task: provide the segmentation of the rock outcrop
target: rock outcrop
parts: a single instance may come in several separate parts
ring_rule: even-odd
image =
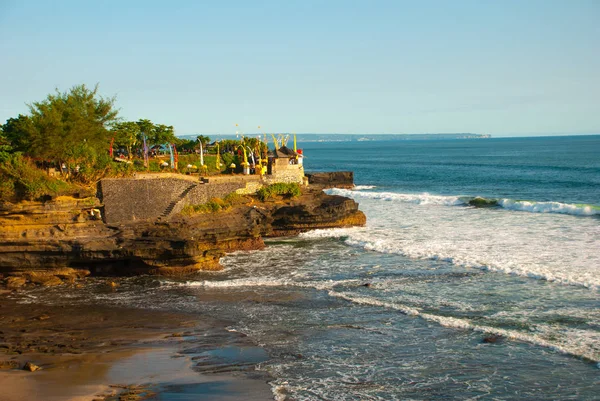
[[[354,179],[352,171],[339,171],[335,172],[329,172],[307,173],[306,176],[308,178],[309,184],[319,187],[323,189],[328,188],[337,188],[352,189],[354,186]]]
[[[282,206],[275,209],[272,214],[273,221],[271,225],[273,230],[267,235],[274,236],[285,236],[296,235],[301,232],[313,229],[318,229],[355,226],[363,226],[366,222],[366,218],[364,214],[358,210],[358,205],[354,200],[340,196],[332,195],[326,195],[320,191],[314,191],[307,196],[303,196],[299,200],[288,205]]]
[[[101,207],[97,198],[77,199],[64,197],[45,202],[29,202],[12,205],[4,204],[0,209],[0,276],[4,275],[4,283],[12,289],[33,285],[54,285],[73,282],[86,275],[128,275],[143,274],[182,275],[198,270],[220,269],[219,260],[225,253],[237,250],[252,250],[264,247],[262,237],[289,235],[312,229],[363,225],[367,220],[354,201],[345,197],[327,195],[317,189],[306,189],[299,199],[280,199],[268,202],[259,202],[256,198],[249,203],[235,206],[223,212],[185,216],[179,213],[165,220],[132,221],[121,224],[106,224],[98,218],[97,210]]]

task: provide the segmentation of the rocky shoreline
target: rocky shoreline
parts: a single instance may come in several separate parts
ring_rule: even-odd
[[[324,194],[319,184],[303,187],[302,195],[293,199],[280,198],[263,201],[248,195],[225,211],[192,215],[177,213],[165,218],[107,224],[97,215],[103,206],[98,197],[61,197],[43,202],[0,203],[0,374],[0,386],[11,389],[2,395],[8,400],[37,398],[52,400],[137,400],[167,393],[178,386],[192,392],[196,387],[202,391],[218,382],[229,399],[272,399],[267,377],[253,368],[268,355],[242,335],[225,330],[227,323],[180,313],[144,310],[87,303],[57,303],[52,291],[73,292],[104,291],[108,297],[117,296],[125,280],[145,279],[114,277],[142,275],[183,276],[201,271],[222,269],[219,259],[230,251],[263,249],[265,237],[291,236],[312,229],[364,225],[367,219],[352,199]],[[219,354],[219,350],[243,350],[239,355],[259,355],[257,361],[235,358],[224,365],[222,360],[208,357],[212,353]]]
[[[10,290],[33,285],[50,286],[74,282],[86,276],[129,276],[143,274],[179,276],[202,270],[220,270],[219,259],[227,253],[240,250],[256,250],[264,247],[263,237],[293,236],[308,230],[365,225],[367,219],[353,199],[325,194],[320,185],[311,185],[304,188],[301,196],[290,199],[281,198],[262,202],[255,196],[245,196],[244,201],[222,212],[186,215],[179,213],[165,219],[129,221],[118,224],[105,224],[97,214],[102,205],[97,197],[78,198],[62,197],[44,202],[25,202],[0,205],[0,281]]]

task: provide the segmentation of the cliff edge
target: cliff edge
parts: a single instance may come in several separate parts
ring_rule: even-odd
[[[254,196],[245,196],[246,201],[225,211],[186,215],[178,212],[166,219],[136,220],[115,224],[105,223],[98,214],[102,207],[98,198],[93,197],[82,199],[62,197],[45,202],[25,202],[0,205],[0,274],[10,289],[32,284],[52,285],[73,281],[86,275],[131,275],[142,274],[183,275],[199,270],[211,270],[220,269],[219,259],[228,252],[239,250],[251,250],[264,248],[263,237],[287,236],[318,228],[331,228],[364,225],[367,219],[354,200],[325,194],[318,188],[306,187],[300,197],[289,199],[280,198],[263,202]]]

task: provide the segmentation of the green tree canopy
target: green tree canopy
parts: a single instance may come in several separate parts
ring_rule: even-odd
[[[157,124],[153,133],[153,136],[150,136],[150,142],[154,144],[160,144],[176,142],[177,140],[173,126],[169,126],[161,124]]]
[[[193,140],[178,138],[178,142],[176,143],[177,147],[177,149],[182,150],[192,151],[196,149],[198,146],[198,142],[194,140]]]
[[[141,130],[139,125],[136,122],[126,121],[124,122],[120,122],[113,125],[113,129],[115,136],[115,147],[119,148],[123,148],[127,149],[128,154],[128,158],[132,158],[132,149],[141,143]]]
[[[48,95],[46,99],[29,105],[31,124],[25,124],[24,131],[26,138],[21,142],[27,147],[26,152],[33,156],[48,160],[78,162],[92,158],[101,152],[107,152],[111,135],[106,127],[117,118],[117,111],[113,107],[115,98],[103,98],[98,96],[98,85],[91,90],[84,85],[78,85],[63,93],[57,91],[53,94]]]
[[[155,124],[151,121],[147,119],[139,119],[136,123],[139,127],[142,134],[146,136],[149,145],[153,145],[169,143],[176,143],[178,139],[177,139],[175,135],[173,126],[169,126],[162,124]]]
[[[9,153],[12,151],[12,147],[10,143],[10,142],[5,135],[3,130],[3,126],[0,126],[0,162],[1,162],[7,158]]]
[[[11,146],[14,151],[28,152],[30,146],[29,139],[30,141],[29,134],[33,129],[32,120],[27,116],[21,114],[16,118],[9,118],[2,127],[5,138]]]
[[[196,139],[199,142],[205,147],[209,142],[210,144],[210,137],[203,135],[198,135]]]
[[[137,121],[123,121],[112,124],[112,130],[114,133],[116,147],[126,148],[131,158],[135,150],[141,148],[143,143],[143,136],[145,134],[148,146],[160,144],[173,143],[180,144],[180,139],[174,136],[174,127],[161,124],[156,124],[148,119],[141,119]]]

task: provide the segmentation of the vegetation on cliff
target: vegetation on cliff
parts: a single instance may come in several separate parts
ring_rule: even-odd
[[[239,194],[234,191],[223,198],[213,197],[208,202],[201,204],[190,204],[185,206],[182,210],[182,214],[188,216],[196,214],[210,213],[214,213],[227,210],[234,206],[251,204],[253,197]],[[257,191],[255,199],[258,198],[261,202],[278,198],[298,198],[302,193],[300,186],[296,183],[275,183],[261,188]]]
[[[56,196],[67,193],[74,193],[75,187],[71,184],[62,180],[51,178],[44,172],[36,167],[34,163],[29,159],[18,154],[10,154],[0,155],[0,199],[37,199],[47,195]]]
[[[194,139],[177,138],[173,125],[157,124],[146,118],[135,121],[126,121],[119,117],[114,97],[100,97],[98,85],[90,89],[84,85],[78,85],[65,92],[57,90],[42,100],[28,104],[29,113],[8,119],[0,128],[0,200],[39,199],[82,191],[82,187],[91,188],[102,177],[129,176],[138,171],[159,172],[174,168],[174,172],[211,174],[230,172],[229,166],[234,163],[238,173],[246,160],[246,152],[253,155],[256,162],[266,156],[266,144],[255,138],[244,138],[240,140],[222,140],[217,147],[208,147],[211,138],[200,134]],[[204,165],[199,154],[201,146]],[[176,157],[172,161],[172,152]]]
[[[216,197],[212,198],[207,202],[202,204],[191,204],[184,207],[181,213],[188,216],[193,214],[212,213],[230,209],[233,206],[242,204],[246,204],[250,202],[249,198],[233,191],[224,198],[220,198]]]
[[[283,196],[292,198],[300,196],[302,192],[300,186],[296,183],[276,183],[261,188],[257,191],[257,195],[260,200],[263,201],[271,199],[277,196]]]

